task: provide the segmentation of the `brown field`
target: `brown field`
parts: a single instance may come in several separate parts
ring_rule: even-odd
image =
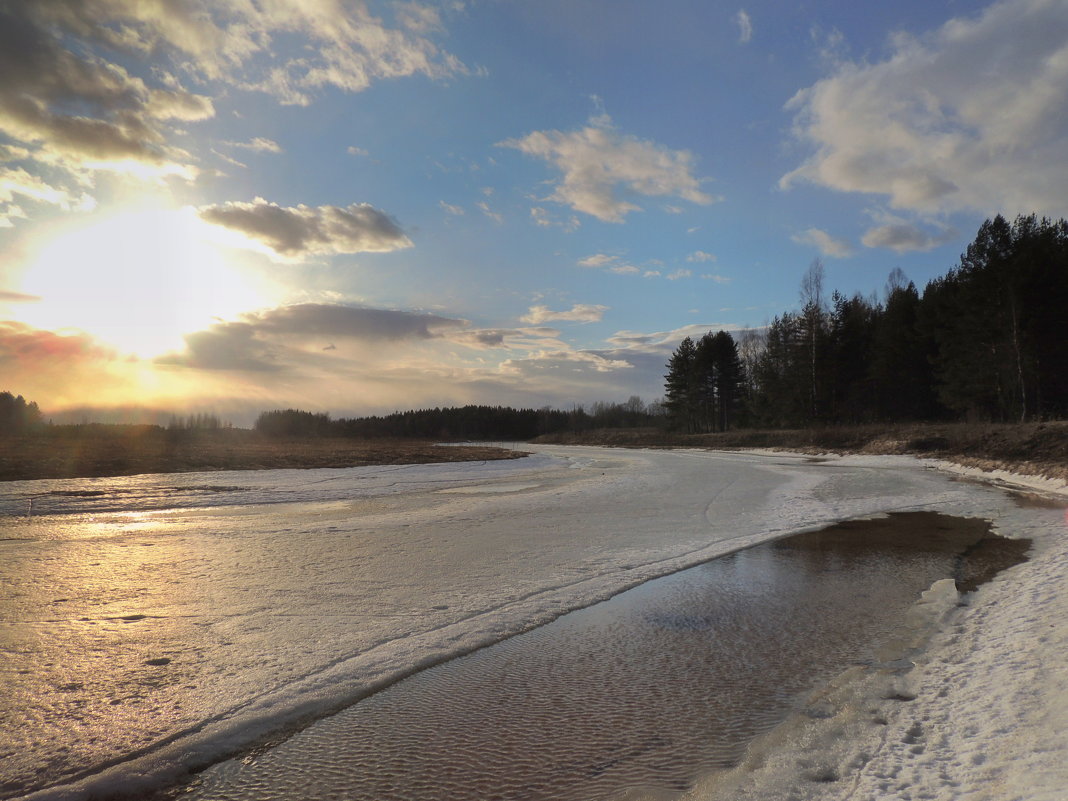
[[[1042,423],[1000,424],[952,423],[839,426],[797,430],[740,430],[714,434],[673,434],[653,429],[617,429],[541,437],[538,441],[565,444],[584,444],[623,447],[687,447],[717,449],[749,449],[758,448],[788,450],[814,454],[825,453],[900,454],[937,458],[988,471],[998,469],[1068,481],[1068,420]]]
[[[92,426],[60,427],[36,435],[0,440],[0,480],[9,480],[127,475],[154,473],[282,468],[346,467],[368,465],[426,463],[517,458],[521,453],[488,446],[443,446],[431,442],[412,440],[364,440],[333,438],[314,438],[291,440],[268,439],[244,429],[224,429],[212,432],[171,432],[148,426]]]

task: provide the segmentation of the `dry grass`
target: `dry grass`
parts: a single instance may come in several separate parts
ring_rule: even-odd
[[[289,440],[271,440],[241,429],[176,434],[152,427],[134,426],[104,426],[57,430],[34,436],[0,440],[0,480],[109,476],[154,473],[282,468],[346,467],[368,465],[448,462],[516,458],[517,452],[486,446],[443,446],[430,442],[410,440],[363,440],[330,438]]]
[[[901,424],[882,426],[842,426],[795,430],[744,430],[715,434],[687,435],[669,433],[652,429],[622,429],[553,436],[539,441],[624,447],[693,447],[715,449],[769,448],[814,453],[907,454],[938,458],[985,470],[999,469],[1068,481],[1068,421],[1041,423],[1011,424]]]

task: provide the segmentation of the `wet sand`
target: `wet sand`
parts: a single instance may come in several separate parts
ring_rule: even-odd
[[[780,723],[812,689],[853,665],[879,665],[879,645],[901,635],[906,612],[935,581],[954,577],[963,591],[1020,559],[1028,543],[994,538],[986,521],[921,512],[851,522],[757,546],[645,584],[528,633],[412,676],[271,748],[212,767],[181,792],[183,799],[284,799],[344,797],[354,799],[602,799],[675,795],[687,789],[698,776],[736,764],[750,741]]]

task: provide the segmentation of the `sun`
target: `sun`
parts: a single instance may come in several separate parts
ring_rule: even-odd
[[[125,353],[148,358],[183,347],[183,335],[209,326],[215,320],[267,305],[265,289],[243,262],[247,259],[225,245],[213,228],[199,219],[194,209],[155,208],[122,210],[90,224],[58,231],[43,242],[23,275],[22,291],[41,297],[41,302],[21,307],[23,322],[50,330],[79,329]]]

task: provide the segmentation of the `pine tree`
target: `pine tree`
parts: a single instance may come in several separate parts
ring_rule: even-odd
[[[681,428],[689,434],[697,430],[698,407],[697,402],[697,376],[696,372],[697,346],[690,337],[686,337],[672,355],[668,363],[668,372],[665,378],[665,404],[674,427]]]

